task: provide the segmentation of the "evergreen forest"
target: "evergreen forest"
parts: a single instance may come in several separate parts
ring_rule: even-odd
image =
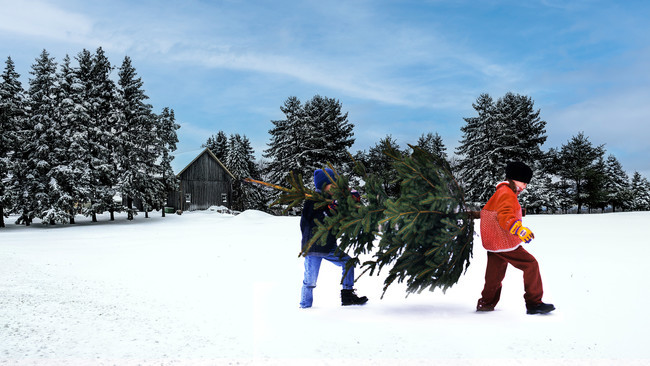
[[[168,192],[176,187],[176,177],[170,164],[178,141],[176,132],[179,126],[176,122],[173,109],[165,107],[158,113],[154,112],[130,58],[126,56],[119,67],[113,66],[99,47],[94,53],[84,49],[72,59],[66,54],[59,65],[45,49],[31,67],[29,83],[24,89],[11,57],[7,59],[0,83],[0,226],[5,226],[4,219],[10,214],[18,215],[17,224],[30,225],[35,218],[41,219],[44,224],[67,223],[74,224],[76,215],[90,216],[95,223],[99,214],[109,212],[112,221],[115,212],[127,212],[130,220],[137,212],[133,202],[138,201],[144,209],[145,217],[153,209],[160,209],[166,202]]]
[[[17,224],[29,225],[36,217],[45,224],[74,223],[76,215],[90,216],[96,222],[97,214],[127,212],[129,220],[138,213],[136,201],[146,217],[151,210],[163,210],[168,194],[179,184],[170,164],[176,151],[178,125],[172,108],[166,107],[155,113],[130,58],[126,56],[120,66],[112,66],[101,47],[94,52],[83,50],[71,59],[67,54],[58,64],[44,49],[31,67],[28,85],[23,86],[11,57],[7,58],[0,83],[0,228],[9,215],[18,215]],[[559,147],[543,148],[547,138],[545,122],[530,96],[508,93],[496,100],[488,94],[481,94],[472,105],[476,115],[465,118],[458,147],[450,155],[439,133],[426,131],[412,145],[445,161],[462,189],[467,205],[479,210],[491,195],[496,184],[504,179],[504,168],[509,161],[520,160],[533,167],[535,173],[529,187],[519,198],[528,213],[577,213],[650,210],[650,181],[638,172],[628,175],[616,157],[606,152],[605,145],[594,145],[583,132],[578,132]],[[232,209],[239,212],[248,209],[272,211],[269,205],[279,197],[277,191],[243,181],[249,178],[286,186],[288,180],[302,177],[309,185],[313,170],[330,165],[349,178],[352,187],[361,180],[353,168],[360,163],[368,172],[381,178],[382,189],[390,197],[398,197],[402,184],[388,152],[406,157],[413,153],[412,148],[404,148],[389,134],[366,150],[349,152],[354,143],[354,127],[339,100],[316,95],[305,102],[292,95],[279,107],[285,119],[270,121],[269,141],[258,159],[248,138],[243,134],[218,131],[204,143],[234,175]]]

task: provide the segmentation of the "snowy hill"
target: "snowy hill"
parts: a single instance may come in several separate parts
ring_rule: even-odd
[[[13,365],[106,364],[264,364],[352,364],[356,365],[503,364],[649,364],[650,319],[647,315],[650,243],[640,230],[650,222],[650,213],[538,216],[526,216],[525,222],[535,233],[536,239],[525,247],[539,259],[545,287],[544,300],[555,304],[558,310],[547,316],[525,315],[521,272],[509,267],[501,301],[494,313],[475,313],[475,305],[482,288],[486,254],[476,236],[472,263],[466,274],[445,294],[439,291],[406,296],[403,285],[392,285],[381,300],[382,276],[362,277],[356,285],[358,293],[371,299],[364,307],[340,307],[338,268],[323,262],[313,309],[298,309],[303,261],[298,256],[300,238],[298,217],[276,217],[250,210],[236,217],[207,211],[144,219],[141,214],[131,223],[123,217],[94,224],[83,221],[78,225],[49,227],[38,225],[28,228],[10,224],[0,231],[0,363]]]

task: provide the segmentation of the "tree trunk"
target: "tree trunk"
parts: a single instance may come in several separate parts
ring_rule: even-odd
[[[127,219],[129,220],[133,220],[133,214],[132,209],[133,205],[133,201],[131,197],[128,197],[127,200]]]

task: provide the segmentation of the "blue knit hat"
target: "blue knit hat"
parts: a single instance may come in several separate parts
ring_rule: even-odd
[[[326,168],[325,170],[321,169],[314,170],[314,181],[315,187],[317,191],[322,191],[325,185],[333,183],[332,179],[335,179],[335,174],[332,169]]]

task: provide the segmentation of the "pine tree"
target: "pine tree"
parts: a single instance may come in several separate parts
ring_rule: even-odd
[[[554,165],[558,168],[557,174],[561,180],[569,184],[567,193],[571,195],[572,203],[577,205],[579,214],[582,210],[582,206],[588,202],[588,192],[587,185],[590,179],[594,174],[595,166],[598,161],[604,154],[604,149],[603,145],[594,147],[587,137],[581,132],[563,145],[555,158],[557,161]]]
[[[152,106],[145,102],[148,98],[142,88],[143,84],[142,79],[138,77],[128,55],[123,61],[118,73],[119,77],[118,83],[119,87],[120,115],[119,138],[120,148],[116,154],[119,158],[120,176],[120,190],[127,201],[126,209],[129,221],[137,211],[133,206],[133,199],[139,199],[146,206],[151,202],[160,190],[159,181],[154,179],[157,154],[156,147],[157,133],[155,116],[152,111]],[[145,207],[145,216],[149,211]]]
[[[113,220],[113,212],[116,208],[113,198],[116,192],[115,187],[117,183],[117,159],[115,159],[115,148],[120,142],[115,140],[118,130],[115,124],[120,120],[116,113],[116,87],[110,76],[113,69],[102,49],[98,48],[94,55],[84,48],[76,57],[79,64],[76,72],[80,85],[81,103],[80,110],[83,114],[83,130],[79,132],[78,148],[85,154],[83,161],[84,181],[88,188],[88,196],[86,200],[88,206],[84,205],[83,214],[92,217],[92,222],[97,222],[97,215],[109,210]]]
[[[122,205],[114,200],[119,188],[119,160],[117,156],[116,148],[121,144],[119,133],[122,122],[121,110],[118,105],[119,96],[116,84],[111,76],[114,69],[101,47],[96,50],[93,60],[92,78],[94,86],[93,101],[93,107],[91,115],[96,121],[98,142],[95,160],[93,166],[96,170],[100,179],[96,187],[95,204],[89,209],[95,222],[97,213],[110,212],[110,221],[114,220],[114,212],[122,210]]]
[[[461,128],[464,134],[457,152],[462,157],[459,163],[461,183],[466,187],[467,199],[476,205],[482,206],[491,197],[496,183],[503,178],[503,171],[508,162],[515,161],[521,161],[531,166],[537,161],[543,159],[543,153],[540,146],[546,141],[545,130],[545,121],[541,120],[539,110],[534,111],[534,103],[531,98],[512,93],[508,93],[495,103],[488,94],[482,94],[473,105],[479,117],[464,118],[467,124]]]
[[[400,196],[397,200],[390,199],[386,200],[385,218],[379,222],[387,225],[383,232],[379,245],[379,251],[374,262],[370,261],[366,266],[372,271],[379,271],[383,266],[393,264],[384,283],[384,291],[396,280],[400,282],[406,280],[408,293],[441,287],[443,291],[455,284],[468,265],[472,253],[473,231],[473,221],[465,203],[462,190],[451,173],[448,163],[439,157],[427,153],[420,149],[413,147],[413,152],[410,156],[394,151],[386,151],[395,161],[394,166],[401,180]]]
[[[610,154],[607,159],[605,169],[605,173],[607,177],[605,184],[605,189],[607,193],[607,203],[612,206],[613,212],[616,212],[616,208],[626,209],[631,198],[629,183],[629,178],[623,169],[621,164],[615,156]]]
[[[309,131],[306,130],[304,124],[304,112],[300,100],[296,97],[289,97],[280,109],[285,115],[286,119],[271,121],[274,126],[269,132],[271,136],[271,140],[268,144],[269,148],[264,151],[263,157],[270,159],[267,165],[267,173],[270,183],[279,184],[285,181],[289,170],[299,174],[303,174],[307,171],[302,165],[301,155],[307,150],[304,143],[305,136]]]
[[[392,166],[394,159],[385,153],[390,150],[396,154],[407,154],[401,151],[395,139],[388,135],[370,148],[368,153],[363,160],[359,160],[364,166],[367,172],[375,175],[381,179],[382,183],[383,189],[389,197],[398,197],[400,188],[397,172]]]
[[[50,171],[51,181],[56,181],[59,188],[56,192],[56,204],[60,210],[68,213],[70,224],[74,224],[78,206],[87,199],[89,192],[88,185],[84,183],[87,166],[84,162],[83,151],[79,143],[83,136],[83,124],[85,120],[82,105],[80,83],[76,73],[71,64],[70,58],[66,54],[57,77],[59,86],[56,101],[56,111],[57,131],[59,142],[58,146],[52,150],[53,160],[59,163]]]
[[[642,185],[643,187],[642,192],[644,197],[643,199],[644,203],[642,207],[643,207],[643,210],[648,211],[650,210],[650,179],[649,181],[646,177],[642,177]]]
[[[269,206],[273,200],[273,196],[272,192],[264,187],[257,185],[251,185],[247,194],[247,208],[267,212],[271,212]],[[259,180],[264,179],[263,173],[264,171],[264,160],[251,161],[252,166],[251,171],[251,178]]]
[[[602,154],[597,159],[592,168],[588,172],[587,177],[587,182],[585,186],[586,198],[586,203],[589,208],[590,213],[592,208],[600,208],[603,213],[607,204],[606,180],[607,180],[605,163]]]
[[[546,122],[540,119],[540,110],[534,110],[534,103],[530,97],[514,94],[509,92],[497,101],[496,106],[497,113],[496,117],[501,134],[497,137],[500,159],[506,162],[519,160],[531,165],[535,162],[543,158],[541,147],[546,140],[545,129]]]
[[[228,155],[226,159],[226,166],[236,179],[233,183],[233,191],[232,208],[239,211],[250,209],[260,209],[265,199],[262,188],[256,185],[247,184],[243,179],[250,178],[260,180],[260,173],[255,162],[254,151],[249,140],[246,136],[242,136],[235,134],[230,137],[229,142]]]
[[[545,209],[551,212],[555,212],[562,204],[555,193],[556,189],[551,175],[545,167],[548,163],[549,158],[547,157],[535,162],[532,167],[534,173],[530,183],[525,191],[520,194],[519,199],[522,207],[526,209],[526,212],[540,213]]]
[[[643,177],[640,173],[635,171],[633,175],[631,183],[632,201],[632,209],[636,211],[645,211],[650,210],[650,182],[647,178]]]
[[[568,213],[571,208],[574,204],[573,200],[571,184],[566,178],[561,176],[560,172],[562,169],[562,161],[560,155],[560,151],[556,148],[550,148],[546,154],[547,157],[542,165],[543,173],[552,177],[551,192],[554,204],[553,206],[558,209],[563,213]]]
[[[343,114],[340,102],[334,99],[317,95],[303,105],[297,97],[288,98],[281,109],[286,116],[285,120],[272,121],[274,128],[270,130],[271,140],[269,147],[264,153],[264,157],[271,159],[268,165],[270,181],[276,184],[285,181],[289,170],[296,174],[305,174],[328,162],[340,165],[347,160],[347,150],[354,143],[353,134],[353,124],[349,123],[347,113]]]
[[[163,207],[167,200],[167,193],[176,190],[178,185],[178,179],[174,173],[171,163],[174,158],[172,154],[177,148],[178,139],[176,131],[181,127],[175,121],[174,110],[165,106],[158,118],[157,129],[158,133],[156,142],[157,146],[156,148],[159,162],[157,166],[159,179],[161,183],[160,188],[156,195],[155,203],[162,208],[162,216],[165,217],[165,211]]]
[[[306,187],[300,175],[289,175],[290,189],[269,184],[284,193],[274,204],[287,204],[289,208],[299,205],[304,199],[315,200],[317,207],[337,205],[332,215],[326,218],[323,223],[317,223],[318,228],[308,246],[324,244],[328,232],[333,232],[340,240],[339,248],[353,257],[347,264],[348,268],[361,264],[360,256],[371,254],[373,258],[362,263],[363,273],[378,274],[385,267],[390,267],[384,283],[384,293],[393,282],[407,282],[407,293],[439,288],[445,290],[455,284],[468,265],[472,254],[473,232],[473,217],[465,205],[462,189],[455,180],[446,161],[419,148],[412,146],[413,154],[405,154],[387,146],[384,151],[392,160],[391,169],[395,170],[401,185],[399,197],[391,198],[386,193],[382,179],[375,174],[368,173],[362,163],[355,164],[357,173],[365,184],[357,188],[362,195],[362,202],[357,201],[352,195],[348,177],[336,174],[331,197],[327,197]]]
[[[205,144],[202,145],[203,148],[209,148],[212,153],[221,161],[224,162],[228,153],[228,139],[226,135],[223,131],[219,131],[216,135],[209,137]]]
[[[246,197],[244,190],[245,187],[249,187],[249,185],[242,185],[242,179],[252,176],[249,170],[249,152],[247,146],[245,146],[243,139],[238,133],[230,136],[228,149],[228,153],[225,163],[228,169],[236,179],[233,183],[232,203],[231,208],[238,211],[242,211],[246,209],[246,205],[245,201]]]
[[[459,180],[464,187],[467,200],[475,205],[482,206],[491,197],[495,185],[501,178],[503,170],[499,167],[507,162],[501,160],[497,152],[498,142],[498,135],[502,132],[498,124],[496,108],[492,97],[488,94],[481,94],[472,107],[479,113],[477,117],[464,118],[466,125],[462,127],[463,137],[456,151],[459,156]]]
[[[230,135],[229,143],[228,154],[225,160],[226,165],[231,173],[237,178],[239,179],[251,176],[249,160],[250,160],[250,143],[245,143],[248,139],[238,134]]]
[[[21,216],[19,220],[27,225],[31,224],[34,218],[42,218],[44,223],[52,223],[68,214],[56,208],[52,195],[58,188],[56,182],[50,182],[50,170],[59,163],[54,161],[51,152],[58,141],[55,120],[56,77],[56,63],[45,49],[32,66],[28,92],[28,113],[24,124],[19,132],[21,136],[21,145],[14,153],[13,186],[16,194],[15,201],[17,209]]]
[[[256,187],[260,197],[258,201],[251,203],[253,204],[252,208],[261,211],[278,214],[282,211],[277,209],[271,206],[272,202],[277,198],[276,190],[268,188],[268,186],[252,184],[248,179],[244,179],[244,182]],[[269,181],[267,174],[269,170],[267,166],[269,161],[263,158],[254,162],[255,167],[252,174],[251,179],[257,181],[261,181],[268,182]]]
[[[14,151],[23,144],[19,139],[19,128],[24,124],[25,110],[25,97],[21,82],[19,80],[20,76],[15,70],[15,65],[11,57],[8,57],[5,63],[5,68],[1,76],[0,87],[0,227],[5,227],[4,218],[8,216],[13,207],[12,190],[10,180],[12,167],[14,162]]]
[[[305,131],[304,139],[305,149],[301,155],[301,165],[304,171],[313,171],[329,162],[337,166],[341,166],[343,162],[348,160],[347,152],[354,142],[353,135],[353,124],[348,122],[348,113],[342,114],[342,106],[338,100],[317,95],[303,105],[304,117],[303,127]]]
[[[416,146],[417,146],[430,153],[439,156],[443,159],[447,160],[448,158],[446,151],[447,150],[444,144],[441,136],[437,132],[435,135],[431,133],[423,134],[419,137]]]
[[[561,179],[554,183],[554,189],[556,193],[556,196],[559,202],[559,206],[562,213],[569,213],[571,208],[575,205],[572,189],[572,184],[566,179]]]

